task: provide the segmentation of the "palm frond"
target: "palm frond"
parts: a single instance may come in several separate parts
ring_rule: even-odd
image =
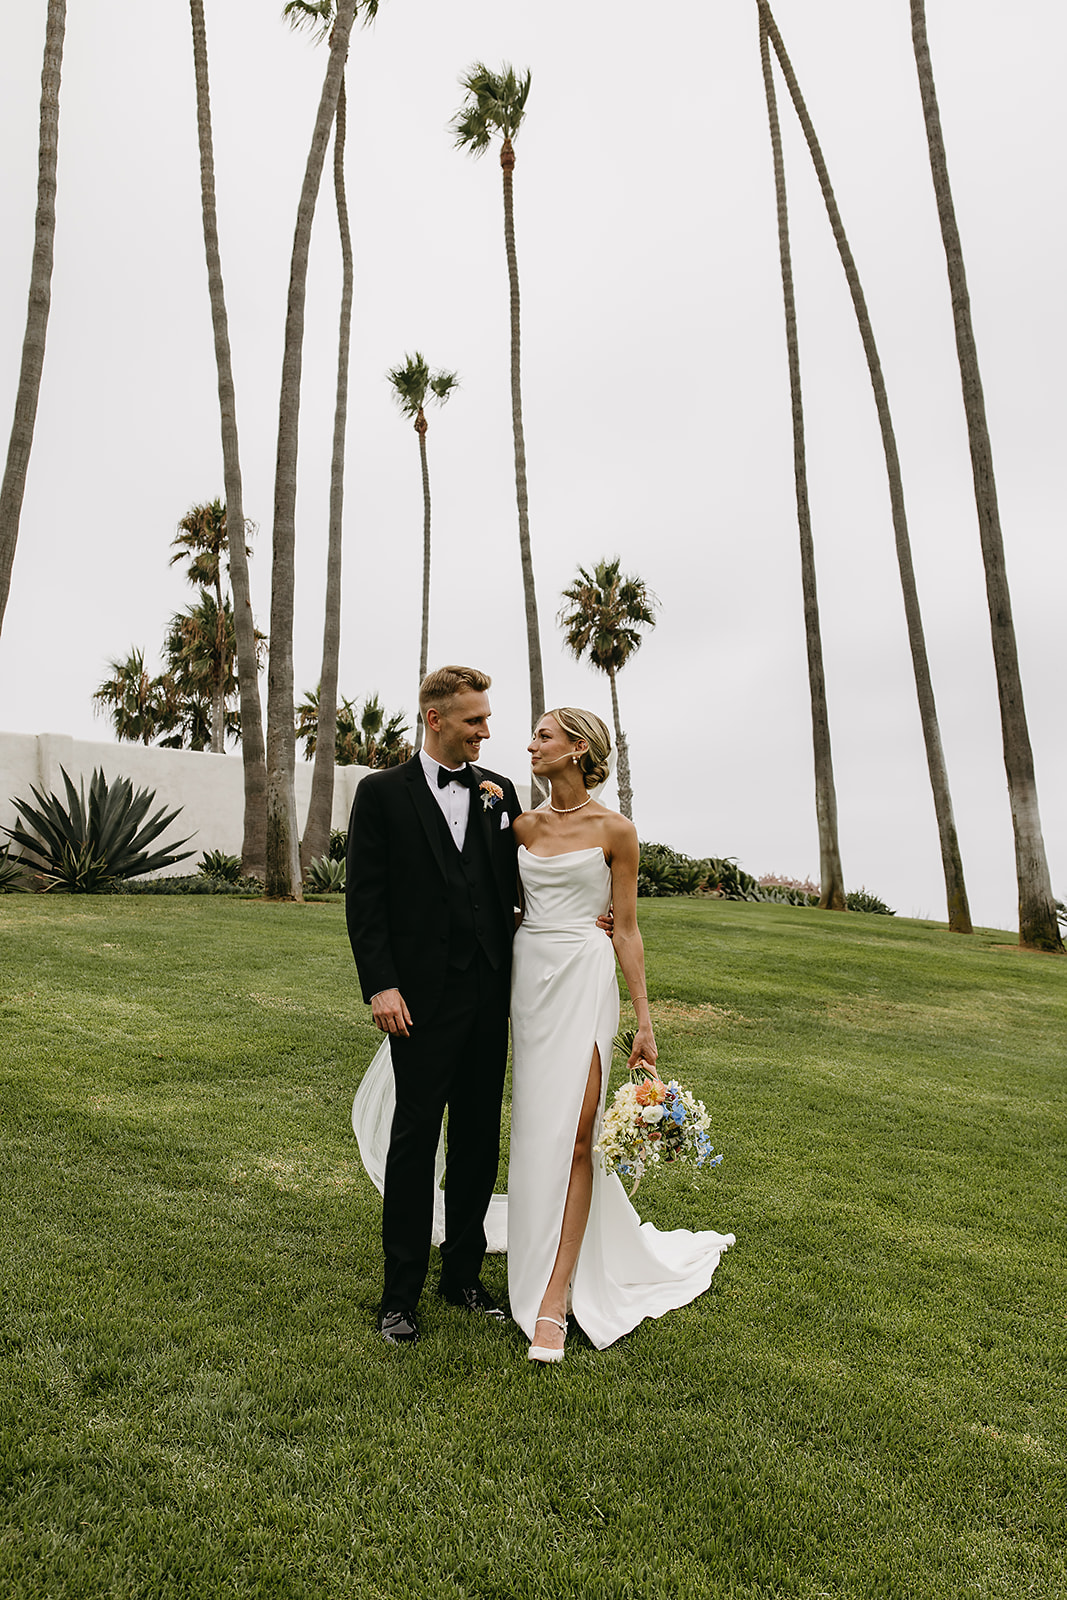
[[[388,370],[387,380],[392,386],[394,399],[403,415],[415,417],[422,408],[431,379],[428,364],[422,354],[417,350],[412,354],[405,354],[403,364]]]
[[[446,403],[452,392],[459,387],[458,373],[441,370],[430,378],[430,388],[437,401],[442,404]]]
[[[317,43],[328,38],[334,19],[334,0],[286,0],[282,14],[293,29],[310,28],[316,36]]]
[[[474,155],[481,155],[489,147],[494,132],[504,139],[515,139],[522,122],[531,82],[531,74],[528,70],[524,77],[518,75],[510,64],[505,63],[500,72],[494,72],[483,63],[476,61],[459,80],[468,98],[451,122],[456,148],[464,148]]]

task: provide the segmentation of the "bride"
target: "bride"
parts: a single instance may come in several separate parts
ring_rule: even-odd
[[[642,1321],[687,1303],[708,1288],[723,1249],[733,1243],[733,1234],[662,1232],[640,1222],[618,1178],[594,1162],[593,1150],[603,1109],[620,1004],[612,948],[595,921],[612,906],[615,950],[639,1023],[628,1065],[656,1064],[657,1050],[648,1007],[643,947],[635,913],[639,849],[634,825],[592,795],[609,775],[610,737],[603,722],[590,712],[560,707],[540,719],[529,747],[532,774],[550,782],[549,799],[514,823],[524,910],[514,945],[511,1009],[513,1058],[511,1147],[507,1221],[509,1295],[513,1317],[531,1340],[530,1360],[562,1361],[568,1309],[595,1346],[603,1349]]]
[[[604,1172],[593,1151],[606,1097],[612,1045],[620,1013],[614,958],[617,954],[639,1024],[629,1064],[656,1062],[657,1050],[649,1014],[642,942],[635,913],[639,847],[634,825],[594,798],[610,771],[610,735],[598,716],[571,708],[557,708],[540,719],[529,747],[532,773],[550,783],[549,800],[515,821],[524,911],[514,944],[511,1014],[513,1057],[511,1147],[508,1195],[493,1195],[485,1223],[489,1251],[507,1251],[511,1314],[530,1340],[531,1361],[562,1361],[568,1311],[597,1348],[606,1348],[641,1322],[688,1303],[708,1288],[722,1251],[735,1241],[732,1233],[661,1231],[641,1222],[616,1174]],[[381,1191],[394,1101],[388,1039],[365,1072],[353,1105],[352,1120],[366,1170]],[[444,1235],[443,1192],[437,1187],[434,1244]],[[614,916],[614,949],[596,922],[611,906]],[[443,1140],[438,1151],[438,1182],[444,1169]]]

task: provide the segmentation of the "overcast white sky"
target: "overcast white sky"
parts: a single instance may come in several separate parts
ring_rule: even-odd
[[[383,373],[413,348],[461,374],[460,392],[429,420],[435,532],[430,661],[473,661],[494,673],[492,765],[523,778],[528,696],[510,433],[506,287],[498,161],[454,152],[446,125],[462,98],[456,78],[475,59],[533,69],[515,176],[532,535],[550,701],[610,710],[605,683],[564,656],[553,616],[577,564],[617,554],[660,595],[661,622],[620,679],[640,834],[694,854],[733,854],[750,871],[817,875],[818,863],[774,196],[753,3],[685,0],[650,13],[630,0],[538,8],[511,0],[383,0],[377,24],[355,34],[349,68],[349,183],[357,272],[348,462],[342,691],[413,710],[419,634],[421,506],[416,437],[392,407]],[[0,662],[0,730],[110,737],[90,702],[110,658],[142,645],[154,662],[169,614],[192,596],[168,561],[175,522],[192,503],[223,493],[213,352],[203,259],[189,11],[179,0],[126,11],[100,0],[71,5],[62,85],[56,261],[44,383]],[[1016,916],[1012,840],[958,369],[904,0],[778,0],[775,11],[819,132],[869,301],[895,416],[919,581],[973,914],[980,923],[1010,928]],[[1063,64],[1067,16],[1052,0],[928,0],[928,22],[987,397],[1027,702],[1054,888],[1067,895],[1067,745],[1064,735],[1063,383]],[[944,918],[944,891],[903,618],[879,435],[849,297],[804,147],[783,103],[815,533],[844,872],[906,914]],[[233,341],[247,513],[259,524],[252,578],[261,625],[267,627],[277,394],[292,225],[326,54],[280,22],[281,1],[207,0],[221,239]],[[32,237],[44,0],[6,16],[0,70],[0,430],[5,445],[22,339]],[[298,692],[318,681],[339,264],[327,189],[314,236],[302,417],[296,652]]]

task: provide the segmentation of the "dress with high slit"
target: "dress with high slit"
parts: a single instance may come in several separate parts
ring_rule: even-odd
[[[532,1340],[535,1321],[556,1257],[580,1111],[595,1049],[602,1067],[597,1133],[603,1113],[619,1004],[613,947],[595,921],[611,904],[611,871],[599,846],[542,858],[519,846],[518,857],[526,911],[514,944],[511,1010],[513,1056],[511,1147],[508,1184],[507,1229],[509,1294],[512,1316]],[[663,1232],[641,1222],[617,1176],[594,1159],[592,1196],[588,1222],[571,1285],[571,1306],[575,1320],[596,1347],[605,1348],[644,1320],[686,1304],[707,1289],[723,1250],[735,1241],[732,1234],[678,1230]]]

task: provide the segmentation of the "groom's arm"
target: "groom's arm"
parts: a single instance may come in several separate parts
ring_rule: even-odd
[[[357,785],[349,826],[346,861],[346,922],[364,999],[369,1004],[375,996],[397,987],[398,977],[389,939],[388,892],[389,849],[388,830],[380,784],[367,777]]]

